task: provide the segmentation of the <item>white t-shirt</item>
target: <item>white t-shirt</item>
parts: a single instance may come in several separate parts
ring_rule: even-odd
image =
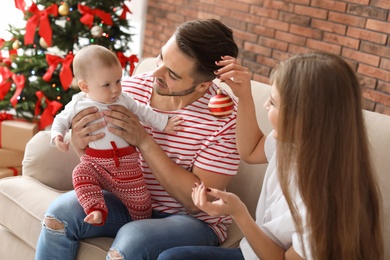
[[[73,96],[71,101],[66,105],[63,111],[55,117],[51,129],[51,145],[55,147],[53,139],[59,135],[64,136],[71,126],[71,121],[77,113],[89,107],[97,107],[99,111],[108,110],[110,105],[122,105],[139,117],[140,121],[161,131],[164,129],[168,121],[168,114],[161,114],[154,111],[148,106],[137,102],[127,93],[122,92],[117,101],[111,104],[106,104],[91,100],[84,92],[79,92]],[[93,134],[103,132],[105,133],[105,137],[96,141],[89,143],[89,147],[98,150],[109,149],[113,148],[109,141],[115,141],[117,148],[121,148],[129,146],[129,145],[126,141],[114,134],[108,131],[107,126],[92,133]],[[103,121],[103,118],[102,118],[93,122],[94,123]]]
[[[273,241],[286,250],[293,245],[296,252],[302,256],[303,254],[302,249],[288,205],[282,192],[278,178],[276,163],[276,141],[273,136],[273,131],[268,136],[265,143],[265,151],[267,159],[269,163],[265,175],[261,192],[256,210],[256,223]],[[246,260],[255,260],[259,259],[253,250],[245,237],[240,241],[240,248]],[[292,197],[297,205],[300,213],[305,213],[306,209],[298,193],[294,191]],[[306,250],[306,256],[310,255],[307,247]]]

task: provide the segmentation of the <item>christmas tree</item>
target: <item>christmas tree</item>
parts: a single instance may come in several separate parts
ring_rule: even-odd
[[[116,53],[121,62],[125,74],[131,74],[134,64],[139,61],[136,56],[129,54],[129,42],[131,41],[130,26],[126,16],[130,11],[124,0],[86,0],[81,3],[73,0],[59,2],[54,0],[35,0],[28,7],[24,0],[15,0],[15,7],[23,11],[26,22],[25,28],[17,28],[9,24],[8,30],[12,35],[12,39],[6,41],[0,38],[0,110],[7,111],[12,110],[16,112],[16,116],[31,120],[40,120],[41,129],[51,124],[54,117],[71,99],[73,94],[79,91],[76,80],[73,78],[72,65],[74,54],[82,47],[92,44],[98,44],[106,47]]]

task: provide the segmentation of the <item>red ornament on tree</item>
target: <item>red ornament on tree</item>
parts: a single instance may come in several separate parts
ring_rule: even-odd
[[[223,94],[222,93],[220,89],[218,89],[217,93],[218,94],[213,97],[210,100],[208,105],[210,112],[213,116],[221,118],[226,117],[232,114],[233,113],[234,105],[233,101],[229,95]]]

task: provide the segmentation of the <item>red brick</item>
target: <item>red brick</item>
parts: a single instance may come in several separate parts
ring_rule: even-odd
[[[328,20],[331,21],[352,26],[361,27],[363,28],[365,26],[366,20],[365,18],[339,13],[333,12],[329,12]]]
[[[382,104],[386,106],[390,106],[390,95],[375,90],[364,88],[363,89],[363,93],[362,91],[363,97],[376,102]]]
[[[311,6],[320,7],[324,9],[336,11],[341,12],[345,12],[347,4],[343,2],[338,1],[326,0],[327,1],[321,0],[312,0]]]
[[[310,0],[289,0],[289,2],[297,4],[305,5],[309,5],[310,4]]]
[[[384,46],[368,42],[362,41],[360,45],[360,50],[365,52],[373,54],[379,56],[390,58],[390,46]]]
[[[389,10],[390,10],[390,1],[388,0],[371,0],[370,5],[384,9]]]
[[[305,47],[298,46],[293,44],[290,44],[289,47],[288,51],[289,53],[298,54],[302,54],[310,52],[311,50]]]
[[[299,36],[289,33],[278,31],[277,30],[275,37],[275,39],[278,39],[282,41],[291,43],[299,45],[304,46],[306,42],[306,38],[304,37]],[[285,50],[287,50],[287,45],[286,48]]]
[[[271,56],[271,51],[273,51],[269,48],[264,47],[259,45],[247,42],[245,42],[244,45],[244,49],[250,51],[267,56]]]
[[[375,112],[386,115],[390,116],[390,106],[386,106],[379,104],[378,103],[375,109]]]
[[[374,89],[376,88],[377,80],[373,78],[369,77],[359,74],[358,73],[358,77],[360,85],[365,88],[369,88]]]
[[[358,49],[359,45],[359,40],[352,38],[339,35],[325,32],[324,35],[323,40],[327,42],[334,43],[339,45],[344,46],[355,49]]]
[[[260,23],[263,19],[267,19],[259,16],[253,15],[243,12],[236,11],[234,10],[231,15],[236,19],[247,22],[251,23],[256,24]]]
[[[310,38],[317,39],[321,39],[322,37],[322,31],[317,29],[310,28],[292,24],[290,26],[290,31],[291,33]]]
[[[308,39],[307,42],[307,46],[308,48],[322,51],[326,51],[335,54],[340,55],[341,51],[341,46],[333,44],[327,43],[321,41],[310,39]]]
[[[266,27],[271,28],[278,30],[284,31],[288,31],[289,25],[288,23],[279,21],[277,20],[265,18],[263,18],[261,22],[261,25]]]
[[[333,22],[326,21],[322,20],[313,19],[311,24],[313,28],[316,28],[321,30],[335,33],[344,35],[347,27],[344,25]]]
[[[344,0],[342,1],[353,3],[364,5],[369,5],[370,1],[371,0]]]
[[[259,75],[269,76],[272,68],[267,67],[257,63],[256,62],[244,61],[243,64],[243,66],[247,67],[251,71],[254,73],[261,74]]]
[[[366,28],[369,29],[379,32],[381,32],[385,33],[390,34],[390,23],[388,22],[384,22],[371,19],[368,19],[367,21]]]
[[[234,30],[234,34],[233,34],[235,39],[240,39],[255,43],[256,43],[258,39],[258,35],[253,33],[243,31],[239,30]]]
[[[291,54],[289,53],[283,52],[276,50],[275,49],[272,53],[272,58],[277,59],[275,60],[281,61],[285,60],[295,54]]]
[[[321,19],[326,19],[328,12],[325,10],[318,8],[308,7],[306,6],[296,5],[294,11],[294,13],[307,16],[316,18]]]
[[[386,70],[360,63],[358,67],[358,68],[357,72],[367,76],[383,80],[384,81],[390,81],[390,72]]]
[[[343,48],[342,52],[342,56],[358,62],[365,63],[369,65],[377,67],[379,65],[380,57],[373,55],[368,54],[363,52],[355,51],[357,50],[352,50],[347,48]]]
[[[369,100],[363,98],[362,101],[362,108],[365,110],[374,111],[376,104],[376,103]]]
[[[217,3],[217,5],[227,7],[232,10],[240,11],[248,13],[250,9],[250,4],[248,3],[243,3],[242,1],[226,0],[218,0]],[[205,1],[208,3],[211,1]],[[188,1],[186,2],[190,2],[192,1]]]
[[[262,26],[250,24],[248,24],[248,31],[251,32],[256,33],[256,34],[268,37],[274,37],[275,33],[275,30],[273,29]]]
[[[386,20],[388,11],[387,11],[383,9],[377,8],[370,6],[354,5],[352,4],[348,6],[347,14],[348,13],[352,14],[354,15],[366,17],[370,17],[379,20]]]
[[[272,58],[263,56],[261,55],[257,55],[256,62],[265,66],[267,66],[271,68],[274,68],[279,62],[279,61]]]
[[[382,68],[386,70],[389,70],[390,72],[390,59],[388,59],[382,58],[380,64],[380,68]]]
[[[359,28],[352,27],[348,27],[347,32],[347,36],[348,36],[364,40],[374,42],[380,44],[384,44],[386,43],[387,35],[385,34],[374,32]]]
[[[311,19],[311,18],[306,16],[289,13],[281,11],[280,10],[278,20],[292,24],[295,24],[303,26],[309,26]]]
[[[274,39],[264,37],[260,37],[258,43],[262,46],[269,47],[273,49],[277,49],[282,51],[286,51],[288,47],[288,43]]]
[[[279,12],[278,10],[270,9],[271,8],[266,8],[258,6],[251,6],[249,12],[251,14],[258,16],[271,18],[276,19],[278,18]]]
[[[379,80],[378,83],[377,90],[382,92],[390,94],[390,82],[384,82]]]
[[[285,1],[270,0],[266,0],[263,2],[263,6],[266,7],[268,7],[273,9],[286,11],[291,12],[293,12],[294,8],[294,4],[290,3],[288,3]]]

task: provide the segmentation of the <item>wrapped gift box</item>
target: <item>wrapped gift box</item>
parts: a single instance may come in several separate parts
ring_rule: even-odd
[[[24,152],[0,148],[0,168],[13,167],[17,167],[21,165],[22,165],[22,161],[24,156]]]
[[[21,175],[22,171],[22,166],[18,166],[20,167],[14,167],[0,168],[0,178],[8,177],[13,176]]]
[[[28,122],[15,120],[5,120],[0,122],[0,148],[3,148],[23,152],[27,143],[38,131],[38,127],[37,123]]]

